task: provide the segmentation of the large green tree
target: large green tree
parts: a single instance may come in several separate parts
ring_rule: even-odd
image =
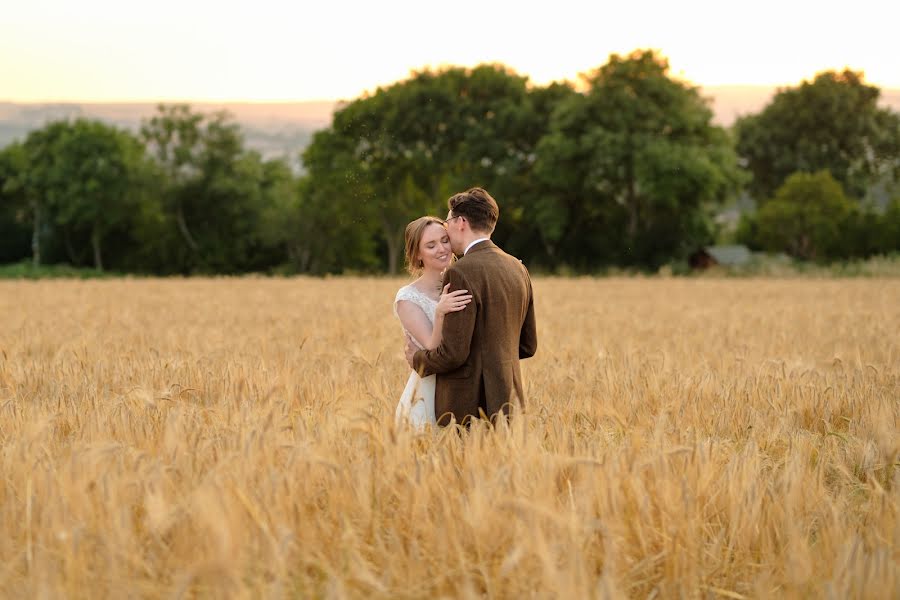
[[[34,226],[35,246],[45,217],[51,216],[54,224],[59,227],[71,255],[77,255],[76,247],[84,233],[94,267],[101,271],[104,267],[104,241],[113,230],[123,227],[131,220],[137,206],[144,147],[129,133],[99,121],[79,119],[74,121],[58,121],[32,132],[24,142],[26,171],[20,179],[29,200]]]
[[[829,71],[818,74],[813,81],[804,81],[799,86],[781,89],[760,113],[739,119],[735,126],[737,137],[737,149],[753,176],[749,191],[761,204],[772,197],[788,176],[796,172],[814,172],[827,169],[852,197],[861,199],[872,185],[886,177],[896,177],[900,172],[900,115],[878,105],[880,89],[865,83],[862,73],[845,70],[841,72]]]
[[[537,179],[536,166],[538,144],[549,132],[551,116],[558,106],[577,94],[569,83],[553,83],[547,86],[530,86],[524,96],[517,95],[514,102],[507,102],[507,118],[494,117],[472,131],[473,140],[466,143],[467,148],[485,148],[478,152],[463,151],[463,157],[472,154],[479,159],[470,163],[470,171],[459,177],[458,188],[465,188],[467,182],[474,182],[487,188],[498,201],[501,208],[501,218],[492,238],[504,248],[533,266],[550,263],[545,247],[535,241],[540,240],[541,220],[534,207],[541,202],[543,192]]]
[[[531,98],[526,79],[496,65],[482,65],[473,69],[453,68],[415,73],[408,79],[356,100],[337,111],[328,134],[315,136],[308,157],[316,157],[319,167],[310,169],[310,189],[321,189],[327,179],[329,193],[352,198],[356,214],[378,225],[379,241],[386,250],[388,271],[396,272],[400,261],[404,228],[409,221],[424,214],[446,212],[445,201],[450,194],[478,184],[486,187],[501,199],[504,223],[524,212],[515,203],[522,178],[530,171],[534,158],[534,148],[546,125]]]
[[[627,56],[611,55],[607,64],[583,76],[585,92],[565,99],[553,113],[550,131],[538,145],[537,168],[543,191],[533,208],[539,219],[541,240],[556,263],[568,263],[581,268],[592,268],[605,263],[652,267],[688,253],[698,244],[711,240],[712,232],[708,210],[735,194],[742,180],[728,132],[712,124],[712,112],[697,89],[671,77],[667,60],[655,52],[639,50]]]

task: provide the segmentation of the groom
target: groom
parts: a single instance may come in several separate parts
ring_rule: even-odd
[[[454,195],[448,201],[447,228],[452,250],[459,258],[444,274],[444,284],[450,284],[449,291],[464,289],[474,296],[472,302],[462,311],[449,313],[444,317],[442,343],[433,350],[418,350],[411,344],[407,345],[406,354],[409,365],[424,377],[436,373],[435,412],[439,426],[447,426],[455,418],[457,423],[464,424],[483,415],[492,419],[501,412],[504,416],[525,402],[519,360],[535,355],[537,343],[532,287],[528,271],[518,259],[505,253],[489,239],[499,218],[498,204],[485,189],[476,187]]]

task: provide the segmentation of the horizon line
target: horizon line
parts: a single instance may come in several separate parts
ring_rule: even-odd
[[[163,98],[151,99],[18,99],[0,98],[0,104],[125,104],[183,104],[192,103],[215,104],[291,104],[334,103],[348,101],[344,99],[337,99],[283,100],[271,100],[267,99],[257,100],[250,100],[246,99],[240,100],[198,99]]]
[[[101,99],[67,98],[63,99],[55,98],[30,98],[26,99],[8,98],[0,98],[0,104],[136,104],[235,104],[258,105],[319,104],[349,102],[363,97],[366,93],[362,93],[352,98],[275,99],[228,99],[206,98],[123,98]],[[727,89],[739,89],[760,91],[765,90],[773,90],[789,87],[797,87],[799,83],[793,84],[716,84],[708,85],[692,84],[697,88],[704,90]],[[900,86],[876,86],[881,91],[900,91]]]

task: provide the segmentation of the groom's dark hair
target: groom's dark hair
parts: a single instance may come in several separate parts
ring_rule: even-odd
[[[448,201],[448,207],[453,217],[460,216],[465,217],[473,231],[491,234],[497,223],[499,216],[499,207],[493,197],[485,189],[478,187],[474,187],[464,192],[458,193],[450,197]]]

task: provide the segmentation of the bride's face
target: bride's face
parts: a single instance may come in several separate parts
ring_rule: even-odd
[[[425,270],[433,270],[442,271],[450,264],[451,258],[451,250],[450,241],[446,229],[441,225],[433,223],[426,227],[423,233],[419,246],[419,257],[423,264]]]

